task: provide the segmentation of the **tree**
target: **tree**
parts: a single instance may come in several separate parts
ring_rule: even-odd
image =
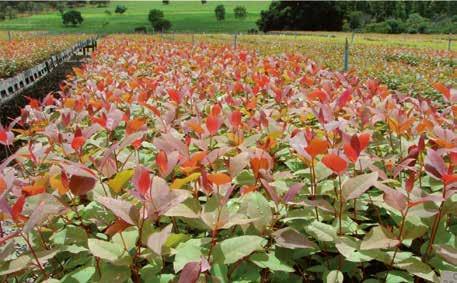
[[[67,26],[71,25],[74,26],[75,26],[82,23],[83,21],[84,20],[79,11],[71,10],[67,12],[65,12],[62,16],[63,24]]]
[[[240,19],[245,19],[247,16],[247,12],[245,7],[241,6],[238,6],[234,8],[234,14],[235,18]]]
[[[351,30],[354,30],[359,28],[363,26],[363,13],[360,11],[352,11],[354,12],[350,12],[348,16],[348,23]]]
[[[117,5],[115,11],[115,13],[121,14],[121,15],[126,12],[127,9],[128,8],[123,5]]]
[[[406,22],[407,28],[408,33],[426,33],[429,27],[429,20],[423,17],[419,14],[415,13],[410,15],[409,16]]]
[[[261,17],[257,22],[259,29],[265,32],[275,30],[341,30],[343,24],[344,12],[342,6],[339,2],[329,1],[284,1],[276,2],[277,1],[270,3],[269,10],[261,12]]]
[[[171,22],[168,20],[164,18],[164,13],[160,10],[157,9],[153,9],[149,11],[148,19],[155,31],[166,31],[170,29],[171,27]]]
[[[163,18],[159,18],[153,25],[153,27],[155,31],[160,31],[164,32],[169,30],[171,27],[171,22],[168,20]]]
[[[171,2],[168,0],[162,0],[162,3],[165,5],[167,5]]]
[[[201,0],[201,4],[206,4],[207,2],[207,0]]]
[[[218,5],[215,9],[216,20],[221,21],[225,19],[225,9],[224,5]]]

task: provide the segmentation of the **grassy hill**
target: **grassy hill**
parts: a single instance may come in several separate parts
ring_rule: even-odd
[[[65,27],[62,23],[61,16],[57,11],[28,17],[22,17],[11,20],[0,22],[0,29],[5,30],[47,30],[53,32],[88,32],[93,33],[132,32],[135,27],[142,26],[150,27],[147,16],[150,9],[159,9],[163,11],[166,18],[172,22],[172,30],[178,32],[201,32],[214,33],[225,32],[229,33],[238,32],[245,32],[251,28],[256,28],[255,22],[259,17],[260,11],[268,8],[270,1],[209,1],[204,5],[199,1],[175,1],[171,0],[169,5],[165,5],[160,1],[134,2],[111,1],[108,7],[99,8],[89,5],[75,9],[80,11],[84,19],[83,25],[76,27]],[[215,7],[220,4],[224,4],[226,11],[226,20],[219,22],[216,20],[214,12]],[[246,7],[248,14],[247,18],[243,20],[235,19],[233,9],[239,5]],[[122,15],[115,14],[114,11],[117,5],[124,5],[129,9]],[[110,15],[104,11],[111,11]]]

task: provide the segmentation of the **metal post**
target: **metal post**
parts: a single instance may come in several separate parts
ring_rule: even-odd
[[[451,51],[451,44],[452,40],[449,36],[448,45],[448,51]]]
[[[354,30],[352,33],[351,44],[352,45],[354,40],[355,34]]]
[[[8,40],[11,41],[12,40],[12,36],[11,31],[8,31]]]
[[[234,43],[233,43],[235,51],[237,48],[237,35],[235,32],[234,37]]]
[[[344,59],[344,72],[347,72],[348,70],[348,66],[349,52],[349,48],[348,39],[346,38],[345,42]]]

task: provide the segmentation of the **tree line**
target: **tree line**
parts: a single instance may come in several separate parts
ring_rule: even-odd
[[[369,32],[390,33],[457,33],[457,1],[275,1],[270,4],[269,9],[261,12],[261,16],[257,23],[260,30],[266,32],[276,30],[318,30],[347,31],[352,30]]]

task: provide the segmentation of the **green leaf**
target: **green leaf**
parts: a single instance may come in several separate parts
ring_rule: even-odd
[[[99,229],[103,229],[103,228],[108,226],[109,225],[116,219],[114,215],[107,209],[104,207],[99,203],[95,201],[92,201],[85,207],[81,209],[80,214],[83,219],[84,220],[89,223],[92,223],[98,226]]]
[[[276,257],[274,253],[266,253],[262,252],[260,253],[256,253],[252,254],[249,258],[249,260],[258,266],[262,268],[267,268],[271,270],[272,271],[277,271],[292,272],[296,271],[290,266],[282,262],[281,261],[281,260]]]
[[[88,242],[89,249],[94,256],[104,259],[117,265],[130,265],[131,261],[131,257],[124,249],[121,245],[109,242],[96,239],[89,239]]]
[[[54,244],[61,245],[79,245],[87,247],[87,234],[85,230],[80,227],[72,225],[68,225],[63,229],[52,235],[50,239]]]
[[[171,232],[173,224],[169,224],[164,228],[160,231],[154,233],[149,236],[147,243],[148,248],[149,248],[155,253],[158,255],[162,255],[162,247],[166,242],[167,239]]]
[[[249,255],[255,251],[262,250],[267,241],[263,238],[258,236],[246,235],[227,239],[217,244],[214,251],[214,262],[228,264],[234,263],[240,259]]]
[[[124,200],[111,198],[108,197],[98,196],[97,201],[113,212],[115,215],[131,225],[136,225],[139,219],[139,209],[135,206],[129,202]]]
[[[406,272],[397,270],[393,270],[389,272],[387,278],[386,277],[386,282],[393,283],[414,282],[414,278],[411,275]]]
[[[306,232],[310,234],[314,238],[319,241],[330,242],[335,240],[336,238],[336,231],[335,227],[332,226],[315,220],[311,223],[305,227]]]
[[[147,282],[148,277],[149,278],[153,278],[161,271],[162,267],[162,265],[161,264],[151,265],[153,264],[148,264],[146,265],[140,269],[140,275],[143,280],[144,278],[144,282]]]
[[[267,200],[261,193],[257,192],[252,192],[243,197],[239,213],[243,213],[252,219],[256,219],[251,223],[258,231],[262,233],[271,222],[272,220],[272,211]]]
[[[380,226],[375,226],[366,234],[360,246],[360,250],[383,249],[391,248],[397,246],[399,242],[391,233],[384,228]]]
[[[344,279],[343,273],[341,271],[337,270],[332,270],[327,274],[325,282],[328,283],[343,283]]]
[[[260,282],[260,268],[255,265],[251,262],[243,261],[235,270],[233,273],[230,278],[230,282],[247,282],[245,283],[254,282]]]
[[[344,182],[343,181],[342,190],[344,200],[349,200],[357,198],[370,188],[371,186],[375,185],[378,178],[378,172],[372,172],[372,173],[360,175],[349,179]]]
[[[234,183],[240,186],[248,185],[252,185],[255,184],[255,178],[251,172],[247,170],[243,170],[240,174],[238,174],[234,180]]]
[[[201,257],[207,252],[207,247],[204,247],[209,244],[211,240],[208,238],[204,238],[200,239],[192,239],[178,245],[174,252],[175,256],[175,261],[174,259],[173,266],[176,273],[177,273],[189,262],[196,261],[200,261]]]
[[[0,276],[9,274],[20,271],[28,267],[31,263],[32,262],[32,258],[28,255],[22,255],[17,258],[7,262],[2,263],[0,269]]]
[[[433,270],[432,271],[431,267],[424,263],[419,259],[415,257],[410,257],[394,264],[394,266],[400,269],[403,269],[407,271],[412,274],[429,281],[437,282],[439,281],[437,276]]]
[[[318,246],[309,240],[303,235],[299,232],[291,227],[287,227],[277,231],[272,234],[278,246],[287,248],[291,249],[300,248],[315,248]]]
[[[435,251],[435,252],[439,255],[444,259],[450,263],[454,265],[457,265],[457,249],[453,247],[446,245],[434,245]]]
[[[216,282],[227,283],[228,283],[228,276],[227,278],[228,269],[226,265],[222,264],[212,264],[211,267],[211,273],[218,281]]]
[[[91,279],[95,272],[95,267],[89,266],[84,266],[67,274],[61,279],[61,283],[76,283],[74,282],[82,283],[91,282]]]
[[[194,198],[190,198],[184,201],[184,202],[177,205],[168,210],[164,215],[169,216],[191,218],[191,219],[195,219],[200,217],[201,206],[199,201]]]
[[[128,281],[131,277],[131,270],[129,266],[120,266],[112,264],[108,262],[104,262],[100,267],[101,277],[98,283],[105,283],[124,282],[128,282]]]

